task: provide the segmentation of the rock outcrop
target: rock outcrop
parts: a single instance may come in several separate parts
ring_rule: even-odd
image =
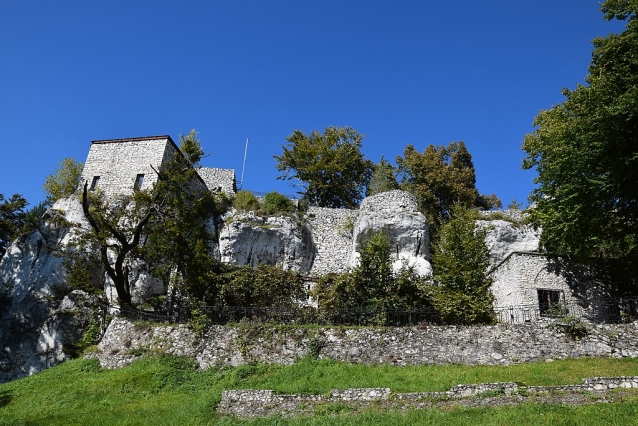
[[[71,238],[69,221],[80,221],[83,216],[78,202],[70,199],[60,201],[42,217],[39,229],[14,241],[0,261],[1,306],[0,311],[0,383],[35,373],[65,360],[75,344],[80,340],[99,302],[97,297],[78,290],[70,291],[65,284],[66,276],[61,264],[61,259],[53,253]]]
[[[430,255],[429,248],[429,229],[426,217],[418,210],[418,202],[413,195],[403,191],[396,190],[381,193],[364,199],[361,205],[357,219],[354,225],[353,236],[353,246],[350,261],[351,266],[357,265],[361,244],[377,232],[384,232],[389,238],[392,252],[393,266],[395,271],[405,266],[412,267],[419,275],[429,275],[433,272],[429,262]]]
[[[219,250],[222,261],[226,263],[255,266],[259,264],[276,265],[284,269],[306,273],[311,269],[314,256],[314,251],[311,231],[307,225],[296,218],[285,216],[263,218],[249,213],[236,213],[226,216],[224,225],[220,232],[219,241]]]
[[[480,229],[489,228],[485,239],[490,253],[490,261],[493,266],[497,265],[501,262],[510,254],[514,252],[535,252],[539,250],[540,230],[527,225],[503,220],[479,220],[476,227]]]

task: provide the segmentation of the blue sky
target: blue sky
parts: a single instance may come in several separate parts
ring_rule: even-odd
[[[92,140],[169,134],[175,140],[195,127],[208,155],[202,165],[235,169],[240,180],[245,140],[250,138],[243,188],[261,192],[274,190],[291,195],[296,191],[288,182],[278,180],[273,155],[280,155],[287,136],[297,129],[308,132],[331,126],[351,126],[365,135],[363,153],[377,163],[382,155],[393,162],[409,143],[422,152],[428,144],[442,145],[463,139],[473,156],[480,193],[496,193],[506,206],[513,198],[524,202],[532,189],[535,172],[521,170],[522,141],[538,112],[562,101],[561,88],[583,84],[591,54],[593,38],[622,30],[624,23],[603,21],[597,0],[460,0],[453,2],[425,0],[330,0],[88,1],[0,0],[0,194],[22,193],[32,205],[44,199],[42,185],[64,156],[84,161]]]

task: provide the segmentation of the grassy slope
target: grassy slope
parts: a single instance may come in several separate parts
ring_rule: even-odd
[[[325,393],[334,388],[361,387],[388,387],[397,392],[446,390],[455,384],[506,381],[515,381],[528,385],[579,384],[584,377],[603,376],[638,375],[638,360],[592,359],[566,360],[549,363],[524,364],[506,367],[472,367],[456,365],[407,367],[350,365],[329,361],[315,361],[303,360],[290,367],[267,365],[250,365],[221,371],[198,371],[192,361],[181,358],[164,357],[141,360],[129,367],[117,370],[102,370],[95,360],[74,360],[31,377],[0,385],[0,424],[76,424],[117,425],[136,424],[166,425],[205,424],[364,424],[473,424],[524,424],[529,423],[550,424],[638,424],[638,400],[630,400],[621,404],[601,404],[579,407],[532,405],[491,409],[464,409],[415,411],[406,413],[368,413],[350,417],[345,413],[328,413],[324,416],[290,419],[261,419],[251,422],[217,418],[213,410],[223,390],[244,388],[271,389],[284,393]]]

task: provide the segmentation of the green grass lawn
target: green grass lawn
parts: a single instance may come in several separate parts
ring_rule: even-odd
[[[578,384],[583,377],[638,375],[638,359],[607,359],[587,358],[501,367],[448,365],[444,366],[362,366],[329,361],[302,360],[291,366],[257,364],[215,371],[199,371],[193,361],[184,358],[160,357],[140,360],[129,367],[116,370],[102,370],[96,360],[73,360],[30,377],[0,385],[0,424],[19,425],[175,425],[226,424],[354,424],[358,426],[368,424],[505,425],[509,424],[596,425],[614,424],[625,425],[638,424],[638,398],[629,398],[622,403],[589,405],[578,407],[554,406],[535,404],[512,407],[469,409],[460,407],[395,413],[367,412],[355,415],[344,411],[291,419],[272,418],[247,421],[218,417],[214,410],[224,389],[272,389],[282,393],[326,393],[331,389],[355,387],[389,387],[393,392],[444,391],[456,384],[513,381],[526,385]]]

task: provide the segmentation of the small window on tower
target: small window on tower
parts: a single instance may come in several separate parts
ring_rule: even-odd
[[[142,186],[144,178],[144,174],[137,174],[135,181],[134,188],[136,190],[140,190]]]
[[[97,187],[99,182],[100,176],[94,176],[92,180],[92,182],[90,188],[91,191],[95,190]]]

